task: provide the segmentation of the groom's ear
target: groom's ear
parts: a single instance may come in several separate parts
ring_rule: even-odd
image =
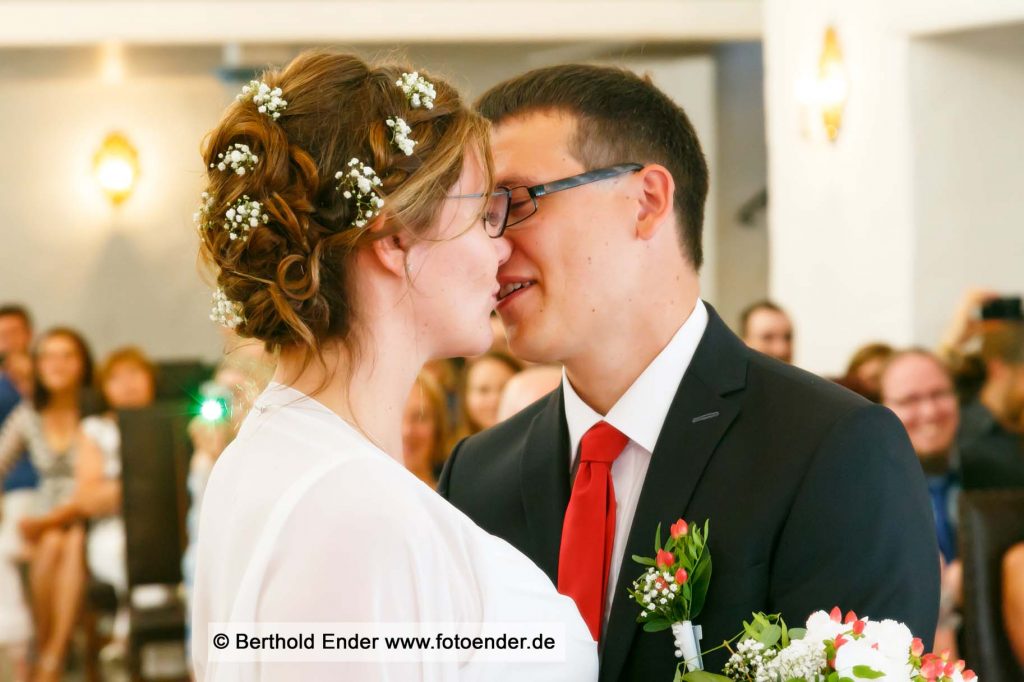
[[[644,240],[650,240],[666,225],[670,225],[673,214],[675,182],[671,174],[664,166],[657,164],[648,164],[639,172],[640,190],[638,200],[636,227],[637,236]]]
[[[409,264],[408,258],[411,240],[403,231],[395,234],[377,239],[372,242],[372,250],[375,258],[384,269],[398,277],[405,278]]]

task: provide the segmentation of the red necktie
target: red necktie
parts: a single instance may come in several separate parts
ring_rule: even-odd
[[[603,619],[612,549],[615,533],[615,496],[610,466],[628,444],[628,438],[603,420],[586,432],[580,443],[580,461],[563,524],[558,573],[558,592],[573,598],[590,630],[595,641],[599,640]]]

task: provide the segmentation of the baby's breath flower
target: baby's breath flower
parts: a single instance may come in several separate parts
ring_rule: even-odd
[[[282,98],[282,91],[280,87],[271,88],[264,82],[253,80],[242,88],[241,93],[236,97],[240,101],[251,101],[257,106],[257,110],[275,120],[279,118],[282,111],[286,109],[288,102]]]
[[[412,131],[411,127],[400,117],[395,117],[386,119],[387,126],[392,129],[392,141],[395,146],[407,156],[412,156],[415,145],[419,143],[408,136]]]
[[[406,96],[412,108],[421,108],[432,109],[434,105],[434,99],[436,95],[435,87],[430,82],[423,78],[416,72],[410,73],[403,73],[400,79],[396,81],[396,85],[402,89]]]
[[[254,168],[259,159],[256,155],[252,153],[248,145],[237,143],[228,147],[226,151],[218,154],[218,159],[217,163],[211,163],[209,168],[215,168],[221,171],[226,171],[229,167],[236,175],[243,175]]]
[[[242,312],[242,308],[239,304],[228,299],[222,288],[218,287],[213,293],[212,298],[212,307],[210,315],[210,320],[230,329],[234,329],[244,322]]]
[[[240,239],[244,242],[248,238],[250,229],[269,223],[269,216],[264,212],[260,202],[251,200],[246,194],[239,199],[225,212],[225,220],[222,227],[228,232],[231,240]]]
[[[355,217],[351,224],[357,228],[365,227],[369,221],[379,214],[384,205],[384,199],[378,194],[377,188],[383,184],[381,179],[371,167],[362,163],[358,158],[354,158],[349,161],[347,171],[338,171],[335,175],[335,179],[339,181],[336,189],[340,192],[343,198],[354,204],[353,209]]]

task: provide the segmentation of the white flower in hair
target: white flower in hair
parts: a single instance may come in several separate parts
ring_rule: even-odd
[[[417,141],[408,136],[412,131],[411,127],[400,117],[386,119],[387,126],[392,129],[392,141],[398,149],[402,151],[407,156],[411,156]]]
[[[236,97],[240,101],[251,101],[256,105],[259,112],[268,116],[275,121],[280,117],[280,113],[286,109],[288,102],[282,98],[282,90],[278,87],[272,88],[262,81],[252,80],[242,88],[241,93]]]
[[[436,95],[435,87],[430,82],[423,78],[416,72],[410,73],[403,73],[400,79],[396,81],[396,85],[402,89],[406,96],[412,108],[421,108],[432,109]]]
[[[209,193],[204,191],[201,195],[201,201],[199,206],[193,216],[193,221],[198,231],[201,231],[209,226],[209,215],[213,205],[214,199]]]
[[[248,145],[237,143],[228,147],[226,151],[218,154],[218,163],[210,163],[210,168],[215,168],[221,171],[225,171],[230,167],[233,172],[238,175],[243,175],[248,171],[252,171],[259,159],[250,149]]]
[[[269,216],[265,213],[259,201],[252,200],[246,195],[244,195],[226,211],[223,229],[229,232],[230,240],[240,239],[244,242],[248,238],[250,229],[269,223]]]
[[[244,322],[241,305],[228,299],[222,288],[218,287],[213,293],[212,298],[212,307],[210,315],[210,320],[230,329],[234,329]]]
[[[378,215],[384,205],[384,201],[375,189],[383,184],[381,179],[371,167],[362,163],[359,159],[354,158],[349,161],[347,171],[338,171],[335,176],[339,183],[336,189],[341,193],[343,198],[353,203],[353,212],[355,217],[350,225],[359,228],[365,227],[368,222]]]

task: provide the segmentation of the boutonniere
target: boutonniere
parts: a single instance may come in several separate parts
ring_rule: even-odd
[[[660,523],[656,532],[653,558],[633,555],[633,560],[648,569],[632,582],[630,598],[636,601],[641,610],[637,620],[648,633],[671,629],[675,640],[675,654],[687,671],[703,670],[700,648],[701,630],[693,622],[702,611],[710,583],[712,568],[711,556],[707,547],[708,521],[704,523],[703,528],[691,526],[681,518],[671,525],[668,541],[662,546]]]

